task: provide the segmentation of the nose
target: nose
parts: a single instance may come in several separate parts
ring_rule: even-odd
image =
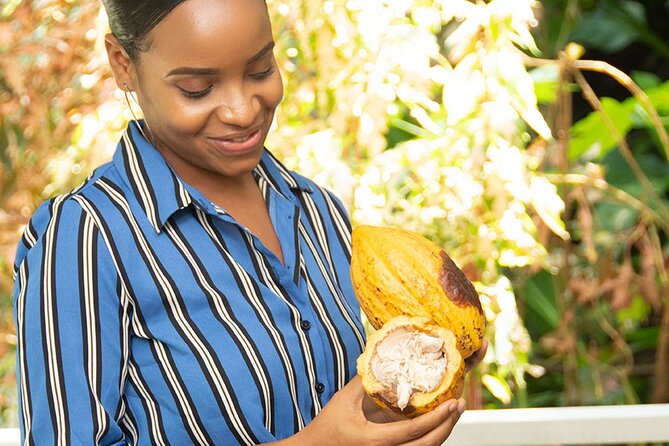
[[[258,97],[251,92],[241,86],[228,86],[224,91],[216,110],[216,115],[219,120],[227,125],[242,128],[249,127],[255,123],[260,109],[260,101]]]

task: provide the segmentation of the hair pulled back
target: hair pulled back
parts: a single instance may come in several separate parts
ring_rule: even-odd
[[[169,14],[174,8],[185,0],[103,0],[103,4],[106,10],[111,31],[132,60],[136,61],[139,52],[146,51],[148,44],[146,40],[149,32]]]

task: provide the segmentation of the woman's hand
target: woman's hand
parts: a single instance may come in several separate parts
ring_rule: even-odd
[[[409,445],[416,446],[441,445],[448,437],[464,409],[464,400],[448,400],[430,412],[412,419],[407,419],[377,407],[364,392],[360,377],[356,376],[343,388],[337,392],[316,418],[293,438],[301,445],[317,445],[328,444],[346,446],[376,445],[380,446]]]
[[[319,446],[326,445],[353,446],[375,445],[382,446],[420,446],[441,445],[449,436],[465,408],[464,400],[448,400],[430,412],[415,418],[409,419],[379,407],[365,394],[360,377],[356,376],[346,386],[336,393],[315,419],[301,431],[290,438],[271,444],[277,446],[282,445]],[[464,361],[467,373],[485,357],[488,346],[488,342],[484,340],[480,349]]]

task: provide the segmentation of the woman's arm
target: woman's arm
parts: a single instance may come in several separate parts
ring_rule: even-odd
[[[124,411],[122,396],[128,352],[127,313],[119,300],[117,274],[103,238],[92,220],[74,200],[59,197],[40,209],[33,218],[29,230],[34,232],[23,240],[17,255],[18,268],[14,288],[14,312],[17,335],[17,372],[19,392],[19,415],[22,439],[34,444],[78,445],[125,444],[124,435],[116,420],[121,419]]]

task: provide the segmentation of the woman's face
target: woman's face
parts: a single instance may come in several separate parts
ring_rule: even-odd
[[[264,0],[187,0],[179,5],[148,34],[148,51],[139,53],[133,81],[140,105],[158,148],[177,173],[188,182],[196,186],[212,180],[234,180],[247,177],[260,160],[264,142],[272,122],[275,110],[282,98],[283,90],[282,82],[273,53],[274,44],[267,9]]]

